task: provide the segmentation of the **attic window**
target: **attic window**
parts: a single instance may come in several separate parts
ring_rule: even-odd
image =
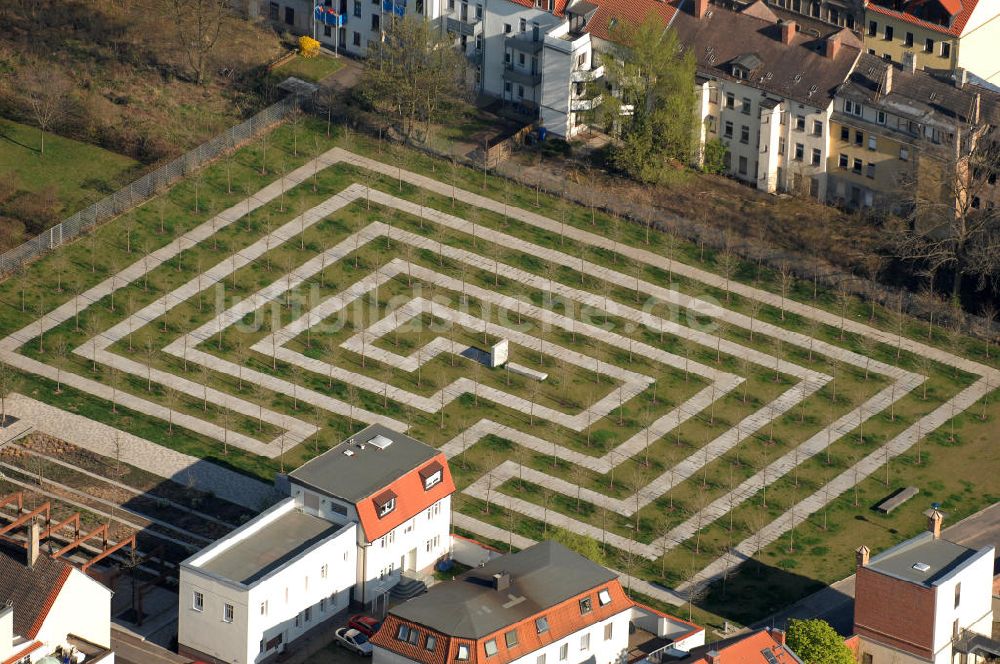
[[[927,572],[930,568],[930,564],[919,562],[912,565],[913,569],[920,572]]]
[[[741,67],[737,66],[733,66],[732,70],[732,74],[734,78],[741,79],[747,79],[747,73],[745,69]]]
[[[608,589],[603,589],[599,591],[598,596],[600,606],[605,606],[611,602],[611,597]]]
[[[497,644],[496,639],[490,639],[485,642],[484,647],[485,653],[488,657],[496,655],[498,652],[498,648]]]
[[[588,596],[583,598],[579,600],[579,606],[581,615],[583,615],[592,612],[592,598]]]
[[[539,616],[535,621],[536,631],[540,634],[545,632],[549,630],[549,626],[546,616]]]
[[[373,500],[377,514],[379,518],[383,518],[394,510],[396,505],[396,494],[390,490],[387,490],[377,496]]]
[[[457,649],[456,660],[461,661],[468,661],[470,652],[469,650],[469,646],[465,644],[460,644]]]
[[[443,467],[439,462],[435,461],[418,471],[426,491],[430,489],[441,482],[443,478]]]

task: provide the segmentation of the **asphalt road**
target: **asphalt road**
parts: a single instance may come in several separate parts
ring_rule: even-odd
[[[849,636],[853,630],[853,613],[855,585],[855,576],[851,575],[801,600],[790,607],[755,624],[753,628],[773,626],[784,629],[790,619],[806,619],[819,618],[827,621],[843,636]],[[994,545],[994,575],[1000,570],[1000,503],[997,503],[943,530],[942,538],[976,549]]]

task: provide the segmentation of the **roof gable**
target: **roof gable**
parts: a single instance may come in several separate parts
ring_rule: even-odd
[[[32,568],[26,565],[26,551],[24,547],[9,541],[0,541],[0,604],[10,601],[14,605],[13,633],[28,639],[35,638],[73,569],[69,563],[41,553]]]
[[[432,459],[395,480],[388,486],[358,501],[355,505],[358,514],[360,525],[367,541],[371,542],[381,537],[455,491],[454,482],[444,455],[440,453]],[[433,475],[437,470],[441,470],[441,481],[426,489],[424,476]],[[395,501],[392,510],[380,516],[383,509],[391,501]]]

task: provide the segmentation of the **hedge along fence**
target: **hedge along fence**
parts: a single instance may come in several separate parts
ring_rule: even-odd
[[[229,129],[181,156],[134,181],[110,195],[73,215],[15,248],[0,254],[0,274],[5,276],[23,268],[30,262],[51,250],[82,235],[96,226],[141,204],[161,193],[172,184],[195,171],[207,163],[246,144],[286,118],[290,113],[301,106],[301,101],[297,94],[291,94],[262,110],[244,122]]]

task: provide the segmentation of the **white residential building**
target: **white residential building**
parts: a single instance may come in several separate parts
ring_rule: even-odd
[[[626,661],[639,661],[632,652],[644,634],[660,651],[669,648],[679,652],[704,643],[703,629],[636,604],[627,597],[616,574],[555,542],[542,542],[515,554],[496,558],[450,581],[433,586],[427,594],[394,607],[373,639],[373,664],[435,664],[441,662],[489,661],[506,664],[540,664],[566,662],[592,662],[596,664],[615,664]]]
[[[993,624],[992,593],[994,558],[994,547],[988,546],[975,550],[941,538],[942,513],[934,509],[927,512],[929,524],[927,531],[871,558],[867,546],[858,548],[854,619],[854,632],[859,638],[858,653],[861,664],[974,664],[1000,655],[1000,643],[991,639]]]
[[[0,539],[0,661],[15,664],[30,664],[57,652],[67,655],[74,649],[85,655],[84,663],[114,664],[114,654],[111,650],[111,591],[100,582],[90,577],[66,561],[39,553],[37,524],[30,529],[33,539],[26,545]]]
[[[283,651],[290,642],[344,612],[352,602],[368,605],[382,598],[400,581],[403,572],[426,570],[450,552],[450,496],[455,489],[445,457],[433,448],[380,425],[373,425],[297,469],[287,477],[291,496],[180,564],[178,643],[180,653],[206,661],[249,664]]]

